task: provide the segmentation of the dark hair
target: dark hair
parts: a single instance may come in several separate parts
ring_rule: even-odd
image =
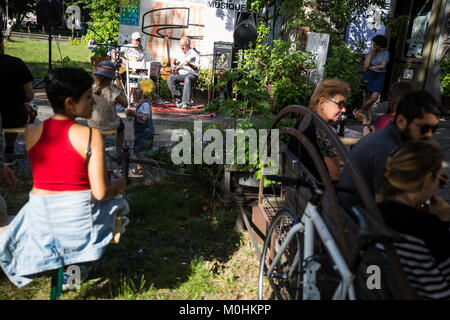
[[[94,93],[99,96],[100,95],[101,95],[103,89],[109,87],[111,84],[113,80],[114,79],[109,78],[99,75],[93,75],[95,85],[95,89]]]
[[[387,46],[388,41],[386,37],[382,35],[376,35],[372,40],[374,43],[382,47],[382,48],[386,48]]]
[[[404,81],[401,81],[393,84],[389,92],[388,99],[388,107],[386,112],[387,114],[394,113],[395,113],[399,102],[406,94],[413,91],[414,89],[412,85],[408,82]]]
[[[441,110],[439,105],[437,101],[428,91],[422,90],[418,90],[409,93],[404,96],[399,102],[397,108],[396,114],[394,120],[394,124],[397,119],[398,115],[401,114],[407,119],[408,124],[412,122],[415,119],[422,119],[425,115],[425,113],[430,113],[438,117],[441,115]]]
[[[46,93],[49,100],[55,113],[60,113],[65,111],[65,99],[71,97],[76,102],[78,102],[82,95],[89,89],[91,89],[93,82],[92,76],[84,70],[80,68],[57,68],[48,72],[45,78],[46,88]]]

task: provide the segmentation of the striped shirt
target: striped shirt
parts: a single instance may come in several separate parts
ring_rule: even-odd
[[[378,204],[380,210],[387,225],[398,232],[405,238],[404,242],[394,243],[394,247],[398,256],[406,276],[411,286],[422,299],[450,299],[450,224],[447,222],[443,222],[436,216],[432,214],[420,211],[414,208],[401,203],[390,201],[386,201]],[[383,245],[379,244],[377,246],[380,250],[384,250]]]

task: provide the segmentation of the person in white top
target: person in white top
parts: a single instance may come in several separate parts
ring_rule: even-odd
[[[167,78],[167,82],[176,106],[185,109],[189,108],[190,101],[191,87],[198,77],[200,57],[196,49],[190,47],[190,39],[187,37],[181,37],[179,44],[180,48],[171,59],[172,75]],[[182,96],[177,84],[184,81],[184,87]]]
[[[120,49],[120,52],[128,59],[132,59],[138,61],[143,61],[145,54],[144,49],[142,43],[142,38],[140,33],[138,32],[134,32],[131,37],[131,43],[123,45]]]
[[[120,47],[120,52],[123,56],[120,57],[124,58],[139,61],[143,61],[145,56],[145,52],[142,43],[142,38],[140,32],[134,32],[131,37],[131,43],[128,43]],[[108,54],[111,58],[112,62],[119,58],[117,53],[115,49],[112,49]]]

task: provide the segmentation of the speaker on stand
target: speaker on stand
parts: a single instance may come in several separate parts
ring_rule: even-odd
[[[250,49],[250,43],[255,44],[257,39],[257,14],[250,12],[236,12],[235,26],[233,34],[233,45],[235,49]]]
[[[64,13],[62,0],[39,0],[36,5],[36,15],[38,24],[46,26],[48,29],[49,38],[48,36],[49,44],[49,72],[51,69],[51,46],[52,40],[51,27],[62,26]]]

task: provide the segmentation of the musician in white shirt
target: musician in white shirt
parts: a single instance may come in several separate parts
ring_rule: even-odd
[[[120,53],[124,55],[123,56],[124,58],[138,61],[143,61],[145,54],[144,49],[142,45],[142,38],[140,33],[138,32],[134,32],[131,37],[131,43],[126,44],[122,46],[120,46]],[[118,57],[118,55],[115,49],[113,49],[107,54],[111,56],[111,57],[114,62]]]
[[[123,45],[120,49],[120,52],[124,54],[124,56],[128,59],[132,59],[138,61],[143,61],[145,54],[144,49],[142,45],[142,38],[140,33],[138,32],[134,32],[131,37],[131,43]]]
[[[181,37],[179,44],[180,48],[176,52],[175,56],[171,57],[170,61],[172,69],[172,75],[167,78],[167,83],[172,94],[172,98],[174,99],[176,106],[185,109],[189,108],[191,91],[191,87],[198,77],[200,58],[196,49],[190,47],[190,39],[187,37]],[[183,93],[181,94],[177,84],[184,81]]]

